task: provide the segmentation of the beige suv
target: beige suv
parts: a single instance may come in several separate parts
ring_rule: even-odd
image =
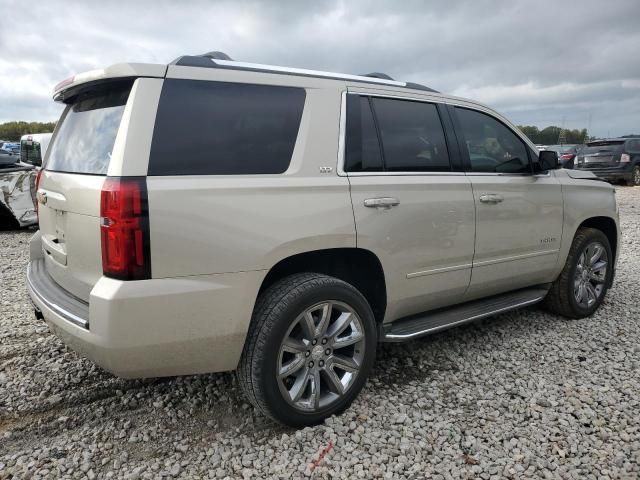
[[[40,229],[31,242],[28,287],[39,318],[43,318],[63,341],[104,368],[123,377],[166,376],[235,370],[247,396],[263,413],[291,426],[311,425],[346,408],[359,393],[373,367],[377,342],[403,342],[466,322],[540,302],[565,317],[580,318],[596,311],[612,281],[620,236],[614,189],[588,172],[558,170],[555,152],[538,153],[530,141],[505,118],[477,102],[443,95],[421,85],[395,81],[381,74],[357,76],[235,62],[220,54],[181,57],[169,65],[121,64],[71,77],[55,88],[54,99],[66,105],[46,156],[37,191]]]

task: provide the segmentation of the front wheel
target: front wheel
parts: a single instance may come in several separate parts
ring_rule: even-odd
[[[359,291],[349,284],[336,278],[314,273],[303,273],[284,278],[267,289],[259,298],[255,308],[248,336],[237,373],[239,382],[250,401],[260,410],[277,421],[295,427],[317,424],[330,415],[341,412],[350,405],[364,385],[373,365],[377,340],[376,324],[369,304]]]
[[[614,259],[609,241],[602,231],[591,228],[580,228],[576,233],[563,270],[552,286],[545,300],[546,306],[555,313],[571,318],[581,318],[589,316],[595,312],[602,302],[609,286],[613,272],[613,263]]]

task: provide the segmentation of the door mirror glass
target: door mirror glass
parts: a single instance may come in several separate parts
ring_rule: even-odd
[[[541,152],[540,150],[537,165],[537,170],[542,171],[546,171],[561,168],[558,159],[558,155],[556,151],[551,151],[545,150]]]

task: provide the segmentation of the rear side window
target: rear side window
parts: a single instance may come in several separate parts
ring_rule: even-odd
[[[523,141],[511,130],[496,119],[486,114],[477,111],[456,107],[456,111],[468,150],[471,167],[471,171],[478,172],[523,173],[531,173],[527,149]]]
[[[360,172],[383,171],[383,166],[381,152],[375,125],[368,97],[353,95],[347,95],[347,102],[346,150],[346,164],[345,168],[347,172]]]
[[[81,94],[74,98],[61,117],[60,126],[52,141],[50,152],[45,168],[52,171],[87,174],[106,175],[116,137],[131,88],[133,82],[126,82],[103,87],[98,90]]]
[[[432,171],[451,171],[444,132],[438,113],[436,105],[422,102],[381,98],[371,98],[380,133],[385,167],[386,171]]]
[[[277,174],[286,171],[290,163],[299,128],[305,100],[305,91],[301,88],[190,80],[167,79],[164,83],[156,119],[149,163],[149,175],[223,175],[246,174]]]

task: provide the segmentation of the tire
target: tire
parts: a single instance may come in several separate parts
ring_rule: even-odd
[[[250,402],[266,415],[278,422],[294,427],[300,427],[318,424],[331,415],[344,411],[353,401],[364,385],[374,363],[377,343],[377,327],[371,308],[362,294],[350,284],[333,277],[312,273],[300,273],[279,280],[260,295],[255,306],[244,349],[236,374],[240,385]]]
[[[626,182],[628,186],[640,186],[640,165],[635,165],[632,171],[632,173],[630,179]]]
[[[574,238],[564,267],[560,275],[553,283],[544,301],[546,307],[553,312],[568,318],[578,319],[590,316],[595,312],[602,302],[611,283],[614,259],[608,238],[599,230],[591,228],[579,228]],[[594,250],[594,246],[602,246],[602,252],[596,261],[592,263],[587,257],[595,258],[598,250]],[[605,261],[604,267],[598,262]],[[587,268],[580,268],[582,263]],[[579,284],[583,285],[582,290]]]

